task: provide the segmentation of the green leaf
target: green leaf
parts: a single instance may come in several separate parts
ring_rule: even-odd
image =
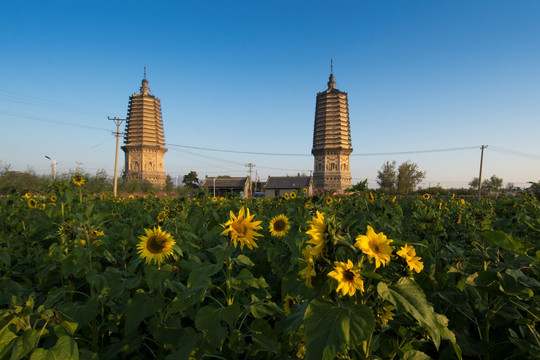
[[[502,231],[496,230],[494,231],[484,231],[480,233],[484,240],[492,245],[498,246],[506,250],[522,253],[523,251],[521,243],[516,240],[511,236]]]
[[[202,331],[205,335],[205,339],[207,339],[209,343],[215,345],[218,350],[220,348],[223,341],[227,336],[227,332],[225,328],[221,325],[221,320],[223,308],[214,308],[209,306],[205,306],[200,309],[197,313],[195,321],[195,324],[198,330]]]
[[[251,260],[250,258],[245,255],[240,254],[235,260],[234,258],[235,263],[242,265],[250,266],[250,267],[255,265]]]
[[[360,345],[362,341],[367,340],[374,330],[375,324],[375,319],[369,308],[360,304],[345,306],[339,306],[319,300],[313,300],[308,307],[305,314],[306,344],[306,360],[317,359],[328,360],[335,359],[336,355],[351,347]]]
[[[426,327],[431,338],[437,349],[439,348],[441,337],[449,340],[455,344],[455,338],[452,333],[447,327],[447,319],[442,315],[435,313],[432,306],[427,301],[425,295],[421,288],[411,279],[403,277],[394,285],[389,286],[383,282],[378,283],[377,290],[382,299],[386,300],[392,303],[400,313],[407,313],[414,317],[421,325]]]
[[[125,314],[126,318],[125,325],[126,333],[129,333],[137,329],[140,323],[146,318],[157,313],[164,305],[164,298],[160,294],[153,297],[146,293],[142,290],[138,290],[133,298],[129,299],[127,305]]]
[[[16,338],[17,338],[17,335],[11,331],[7,327],[4,327],[0,333],[0,358],[3,358],[4,354],[5,354],[10,350],[12,345],[13,345],[12,341]]]
[[[241,290],[245,290],[246,288],[251,287],[259,289],[267,288],[269,286],[265,280],[264,277],[256,278],[253,275],[248,269],[243,268],[237,276],[231,278],[231,286],[235,289]]]
[[[57,341],[55,346],[48,350],[41,348],[35,350],[31,355],[30,360],[78,360],[79,358],[78,346],[74,339],[69,336],[65,335],[60,337]]]
[[[191,269],[187,284],[189,288],[194,289],[205,289],[212,284],[211,280],[211,276],[217,273],[221,268],[221,264],[212,264],[207,262],[203,263],[190,262],[189,265],[183,267]]]
[[[37,330],[31,329],[23,334],[23,335],[18,337],[14,342],[11,355],[10,360],[17,360],[22,358],[25,356],[36,346],[39,339],[39,334]]]
[[[403,355],[402,360],[429,360],[432,358],[423,352],[416,350],[411,350],[409,351],[408,351]]]
[[[273,302],[267,299],[260,299],[253,294],[251,297],[251,304],[249,305],[249,309],[252,315],[256,318],[262,318],[268,315],[273,315],[282,311],[280,307]]]
[[[7,268],[8,267],[11,265],[11,258],[10,254],[6,251],[0,251],[0,263],[4,264]]]

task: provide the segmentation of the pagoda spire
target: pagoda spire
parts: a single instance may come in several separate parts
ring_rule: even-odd
[[[333,60],[331,57],[331,71],[328,83],[328,89],[335,89],[336,84],[335,79],[333,73]]]

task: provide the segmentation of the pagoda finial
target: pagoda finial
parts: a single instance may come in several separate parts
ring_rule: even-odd
[[[335,89],[336,84],[333,73],[333,60],[331,57],[331,72],[328,83],[328,89]]]
[[[146,79],[146,64],[144,67],[144,79]]]

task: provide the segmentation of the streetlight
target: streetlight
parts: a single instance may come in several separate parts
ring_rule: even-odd
[[[50,157],[45,155],[45,158],[49,159],[50,160],[51,160],[52,179],[54,182],[55,178],[55,172],[56,160],[51,159]]]

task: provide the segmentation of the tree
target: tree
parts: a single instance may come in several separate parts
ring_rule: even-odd
[[[182,182],[187,186],[194,188],[195,188],[199,187],[199,183],[198,176],[196,171],[190,171],[188,174],[184,175]]]
[[[397,180],[397,189],[398,193],[403,194],[407,194],[413,191],[424,178],[426,173],[425,171],[420,171],[417,164],[407,161],[400,165],[398,169]]]
[[[501,190],[503,186],[503,179],[496,176],[497,175],[492,175],[491,178],[482,181],[482,192],[486,193],[493,192],[497,192]],[[479,179],[478,177],[474,177],[469,183],[469,187],[477,189],[479,184]]]
[[[395,192],[397,183],[396,160],[391,162],[387,161],[380,169],[377,174],[377,183],[380,187],[380,191],[391,193]]]
[[[166,193],[171,193],[174,189],[174,187],[171,176],[168,173],[166,176],[165,186],[164,184],[163,191]]]

